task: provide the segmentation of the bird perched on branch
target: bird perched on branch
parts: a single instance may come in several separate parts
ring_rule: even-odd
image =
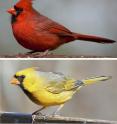
[[[50,106],[53,106],[60,105],[60,106],[54,114],[56,114],[63,106],[66,102],[70,100],[73,96],[81,87],[89,85],[97,82],[104,81],[105,81],[111,78],[110,76],[102,76],[89,78],[82,80],[77,80],[66,76],[60,73],[50,72],[43,72],[41,71],[37,68],[27,68],[16,73],[13,78],[11,82],[13,84],[18,85],[31,100],[38,105],[41,105],[42,107],[41,109],[33,113],[33,114],[37,114],[38,113],[42,110]]]
[[[7,11],[12,15],[12,16],[11,20],[13,33],[15,37],[19,44],[26,48],[36,52],[43,52],[49,50],[53,50],[64,44],[77,40],[81,40],[95,42],[105,44],[113,43],[116,41],[96,36],[85,35],[83,34],[75,33],[71,31],[65,27],[54,21],[43,15],[35,10],[32,5],[32,0],[20,0],[15,6]]]

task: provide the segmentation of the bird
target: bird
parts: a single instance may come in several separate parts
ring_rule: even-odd
[[[74,95],[78,91],[84,86],[90,85],[101,81],[105,81],[110,79],[113,77],[109,76],[97,76],[80,80],[75,79],[69,76],[64,75],[63,73],[57,72],[49,72],[45,71],[45,72],[40,70],[39,67],[29,67],[31,68],[26,68],[19,71],[15,73],[10,82],[11,82],[11,84],[15,85],[21,88],[22,90],[28,97],[31,101],[40,106],[42,108],[32,113],[32,115],[36,115],[40,113],[41,113],[42,110],[48,107],[55,106],[59,106],[57,110],[54,112],[54,116],[55,115],[61,110],[65,103],[69,101]]]
[[[116,42],[116,41],[109,39],[91,35],[87,35],[73,32],[69,30],[69,29],[53,20],[43,15],[39,12],[33,7],[33,0],[19,0],[13,7],[7,10],[7,12],[11,14],[11,22],[13,34],[18,43],[23,46],[23,47],[32,51],[33,52],[42,52],[54,50],[61,46],[62,45],[76,40],[80,40],[94,42],[104,44],[108,44]]]

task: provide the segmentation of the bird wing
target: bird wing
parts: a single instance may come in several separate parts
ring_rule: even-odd
[[[81,86],[81,84],[80,86],[81,81],[77,81],[69,77],[65,77],[64,74],[56,72],[40,72],[39,70],[38,74],[39,72],[39,76],[44,77],[42,78],[46,79],[46,81],[44,85],[44,87],[47,91],[55,94],[59,94],[59,93],[72,90],[76,90],[77,88]]]
[[[44,87],[47,91],[55,94],[59,94],[59,93],[67,91],[76,90],[83,85],[85,84],[81,81],[80,80],[76,80],[68,76],[66,76],[62,73],[58,72],[51,72],[39,71],[41,70],[37,67],[33,67],[36,71],[37,72],[39,77],[43,79],[44,79],[43,85]]]
[[[50,19],[49,18],[42,15],[39,15],[37,19],[37,16],[35,19],[37,27],[36,29],[41,31],[45,31],[50,33],[57,34],[59,36],[64,36],[65,37],[66,36],[73,37],[73,33],[68,29],[56,22]]]

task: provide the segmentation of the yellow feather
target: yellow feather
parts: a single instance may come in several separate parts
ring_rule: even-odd
[[[38,74],[37,68],[29,68],[20,71],[16,73],[16,76],[19,76],[24,75],[25,77],[22,83],[22,86],[24,87],[21,87],[30,99],[34,102],[39,105],[46,106],[60,105],[65,103],[66,102],[71,99],[74,94],[77,91],[83,86],[84,86],[95,83],[99,81],[105,81],[111,78],[112,77],[103,76],[91,78],[80,81],[71,78],[63,77],[65,76],[58,73],[53,73],[49,72],[43,73],[45,72],[39,73]],[[46,76],[43,75],[46,74]],[[58,77],[58,81],[57,79]]]
[[[83,80],[84,85],[88,85],[96,83],[100,81],[104,81],[108,80],[112,78],[111,76],[101,76],[99,77],[94,77]]]

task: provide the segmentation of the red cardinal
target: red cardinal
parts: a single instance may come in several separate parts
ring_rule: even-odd
[[[52,50],[58,48],[60,45],[71,42],[75,40],[81,40],[95,42],[104,44],[107,43],[113,43],[116,41],[108,39],[95,36],[91,36],[77,33],[72,32],[68,29],[54,21],[45,16],[42,15],[38,12],[32,7],[32,0],[20,0],[14,7],[8,10],[9,13],[12,14],[11,22],[12,24],[13,33],[15,37],[19,44],[20,44],[24,47],[31,50],[41,52],[48,50]]]

